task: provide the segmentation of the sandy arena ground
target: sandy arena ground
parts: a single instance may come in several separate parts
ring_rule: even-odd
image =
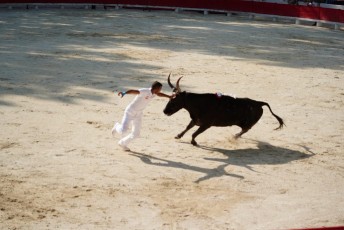
[[[279,229],[344,225],[344,32],[329,29],[257,20],[251,21],[242,17],[227,17],[223,15],[204,15],[197,13],[152,12],[136,10],[103,11],[79,10],[1,10],[0,15],[0,119],[0,229]],[[163,92],[171,94],[165,79],[170,71],[174,82],[180,74],[185,76],[181,82],[182,89],[198,93],[221,92],[268,102],[275,113],[283,118],[287,126],[282,131],[272,131],[279,125],[267,109],[259,123],[239,140],[233,140],[233,135],[239,131],[239,127],[211,128],[197,138],[200,148],[190,144],[193,129],[180,140],[173,139],[189,122],[189,114],[184,110],[169,118],[161,112],[168,100],[156,97],[145,110],[141,137],[131,145],[132,152],[123,152],[117,144],[119,137],[111,137],[111,129],[115,121],[121,120],[126,105],[134,98],[130,94],[121,99],[112,91],[148,87],[156,79],[164,84]]]

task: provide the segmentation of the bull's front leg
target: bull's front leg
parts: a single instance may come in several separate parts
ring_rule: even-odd
[[[209,128],[211,126],[201,126],[192,134],[192,138],[191,145],[192,143],[195,147],[196,146],[198,145],[196,141],[195,140],[196,137],[203,132]]]
[[[193,120],[191,120],[191,121],[188,125],[185,130],[176,136],[175,139],[181,139],[179,138],[183,137],[184,134],[189,130],[195,126],[195,124]]]

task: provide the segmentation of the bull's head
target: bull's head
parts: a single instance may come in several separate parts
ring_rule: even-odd
[[[185,103],[184,100],[184,96],[185,92],[181,92],[181,90],[179,84],[180,81],[182,77],[180,77],[177,81],[176,86],[173,85],[170,80],[170,75],[169,75],[167,80],[169,85],[173,90],[174,94],[175,93],[173,98],[168,102],[163,112],[167,115],[170,116],[177,112],[184,107]]]

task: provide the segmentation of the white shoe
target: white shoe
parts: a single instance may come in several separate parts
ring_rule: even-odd
[[[130,151],[130,149],[120,141],[119,140],[118,145],[125,151]]]
[[[119,126],[119,125],[118,121],[116,124],[115,122],[114,128],[113,126],[111,133],[112,131],[112,136],[114,136],[114,138],[117,131],[116,130],[117,126]]]

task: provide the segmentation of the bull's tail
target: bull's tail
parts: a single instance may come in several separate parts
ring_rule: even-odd
[[[274,130],[278,130],[283,128],[283,126],[285,126],[283,119],[278,116],[275,114],[273,112],[271,108],[268,103],[264,102],[261,102],[263,107],[264,105],[268,107],[272,115],[277,119],[279,123],[279,127],[278,127]]]

